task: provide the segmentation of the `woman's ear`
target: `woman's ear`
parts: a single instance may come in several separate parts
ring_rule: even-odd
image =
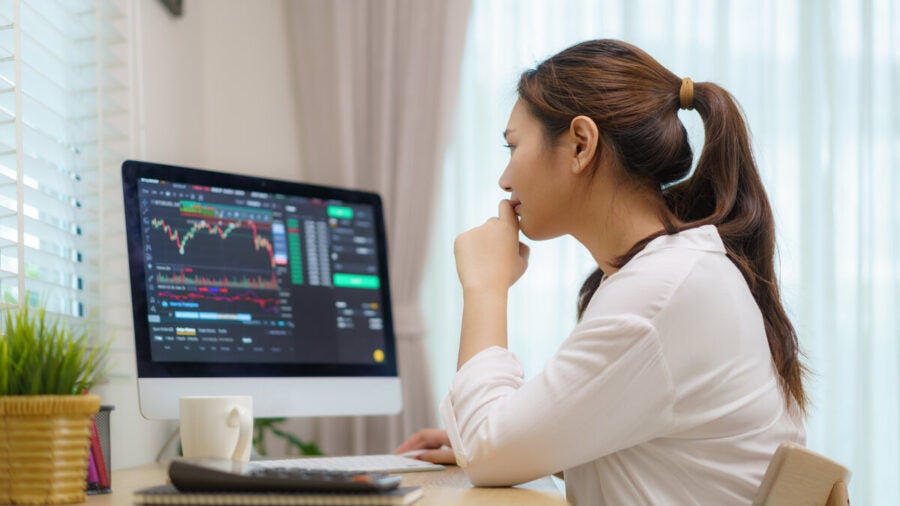
[[[577,175],[587,169],[599,154],[600,148],[600,139],[599,130],[592,119],[584,115],[580,115],[571,120],[569,132],[573,143],[573,170]]]

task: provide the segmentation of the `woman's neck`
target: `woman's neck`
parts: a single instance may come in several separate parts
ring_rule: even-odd
[[[603,185],[605,195],[593,195],[585,201],[578,216],[582,218],[576,222],[572,235],[588,249],[600,268],[608,276],[618,271],[618,259],[625,254],[638,242],[653,234],[661,232],[664,228],[660,215],[660,199],[646,190],[637,189],[627,185]]]

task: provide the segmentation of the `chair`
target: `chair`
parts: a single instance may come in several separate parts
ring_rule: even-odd
[[[847,487],[850,477],[850,471],[841,465],[800,445],[790,442],[785,442],[779,446],[769,465],[752,504],[758,506],[806,505],[813,506],[849,506],[849,497]]]

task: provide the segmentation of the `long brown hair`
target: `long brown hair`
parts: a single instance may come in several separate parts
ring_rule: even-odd
[[[748,130],[738,105],[728,92],[714,83],[693,84],[693,106],[701,116],[705,131],[704,145],[694,173],[689,176],[693,157],[686,130],[678,116],[682,80],[640,49],[622,41],[604,39],[584,42],[564,50],[522,74],[518,86],[519,97],[543,126],[547,140],[552,143],[570,128],[571,120],[580,114],[592,118],[600,132],[605,150],[610,150],[619,167],[629,178],[658,192],[663,231],[640,241],[616,261],[620,268],[656,237],[708,224],[716,225],[730,258],[744,277],[763,316],[770,352],[778,371],[787,403],[793,398],[803,413],[808,401],[802,385],[806,370],[801,362],[796,332],[781,302],[774,263],[775,239],[773,214],[751,150]],[[580,320],[604,273],[599,269],[589,276],[579,292],[578,314]],[[600,164],[596,156],[593,171]]]

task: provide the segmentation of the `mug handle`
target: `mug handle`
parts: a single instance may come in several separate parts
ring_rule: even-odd
[[[246,409],[238,406],[233,408],[229,414],[228,422],[228,426],[233,427],[239,425],[239,435],[237,443],[232,456],[232,461],[242,461],[246,460],[246,452],[247,444],[251,437],[253,420]]]

